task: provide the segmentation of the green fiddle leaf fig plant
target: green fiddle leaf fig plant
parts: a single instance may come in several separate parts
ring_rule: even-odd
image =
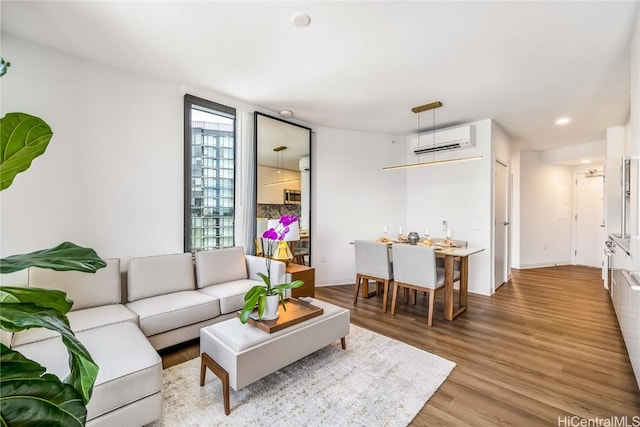
[[[7,113],[0,121],[0,127],[2,131],[0,135],[0,191],[9,187],[17,174],[28,169],[33,159],[44,153],[53,135],[51,128],[40,118],[23,113]]]
[[[0,426],[37,426],[41,425],[67,427],[86,425],[87,407],[99,369],[83,344],[75,337],[66,316],[73,304],[61,290],[8,286],[0,286],[0,329],[13,333],[36,327],[43,327],[59,333],[69,355],[70,374],[63,380],[52,374],[46,373],[46,368],[0,342]],[[19,173],[27,170],[34,159],[44,153],[53,135],[50,127],[40,118],[24,113],[7,113],[0,121],[0,191],[7,189]],[[93,273],[107,265],[93,249],[81,247],[69,242],[65,242],[55,247],[26,254],[9,256],[0,260],[0,274],[13,273],[33,266],[61,271],[69,270]],[[6,73],[9,63],[0,57],[0,77]]]
[[[106,262],[100,258],[93,249],[85,248],[81,247],[69,242],[65,242],[53,248],[38,251],[27,254],[15,255],[4,258],[0,267],[0,274],[12,273],[33,266],[60,271],[64,271],[71,270],[94,273],[99,269],[106,266]]]

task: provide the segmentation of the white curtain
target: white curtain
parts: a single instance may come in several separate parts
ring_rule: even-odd
[[[236,116],[236,129],[237,133],[236,146],[235,196],[235,244],[243,246],[247,254],[255,254],[254,232],[256,215],[256,158],[254,136],[254,113],[237,109]]]

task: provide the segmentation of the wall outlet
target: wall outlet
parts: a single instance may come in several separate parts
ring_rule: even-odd
[[[548,245],[546,243],[543,248],[543,250],[547,251],[546,250],[548,249]]]
[[[443,220],[442,223],[442,229],[443,231],[447,231],[448,229],[448,225],[447,220]]]

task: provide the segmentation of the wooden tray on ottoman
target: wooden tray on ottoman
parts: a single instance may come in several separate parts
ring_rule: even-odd
[[[273,320],[256,320],[250,317],[248,318],[248,322],[268,333],[272,333],[320,315],[324,312],[323,308],[302,302],[295,298],[289,298],[285,300],[286,306],[286,312],[281,305],[278,307],[279,317]]]

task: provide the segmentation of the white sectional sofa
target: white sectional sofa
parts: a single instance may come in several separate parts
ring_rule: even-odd
[[[130,259],[128,267],[127,296],[121,295],[120,263],[119,259],[108,259],[106,267],[93,274],[67,271],[63,272],[34,268],[29,269],[29,286],[63,290],[74,303],[68,315],[72,329],[81,342],[85,345],[100,368],[91,400],[88,405],[87,426],[142,426],[160,418],[162,409],[161,381],[162,375],[161,359],[156,350],[197,338],[201,328],[231,317],[242,307],[244,293],[260,281],[257,272],[266,273],[265,259],[244,254],[243,248],[236,247],[195,254],[195,265],[191,254],[173,254]],[[46,367],[48,371],[62,379],[69,373],[67,352],[58,334],[45,329],[37,328],[17,333],[10,337],[11,347]],[[274,282],[281,283],[285,281],[285,263],[271,261],[271,275]]]
[[[257,276],[258,271],[266,274],[265,258],[245,255],[242,246],[195,253],[195,269],[191,253],[134,258],[129,261],[127,290],[128,296],[127,308],[138,315],[141,328],[155,349],[162,349],[186,341],[198,338],[201,328],[234,316],[244,305],[244,295],[251,287],[263,281]],[[284,283],[286,266],[283,262],[271,261],[271,277],[278,283]]]

